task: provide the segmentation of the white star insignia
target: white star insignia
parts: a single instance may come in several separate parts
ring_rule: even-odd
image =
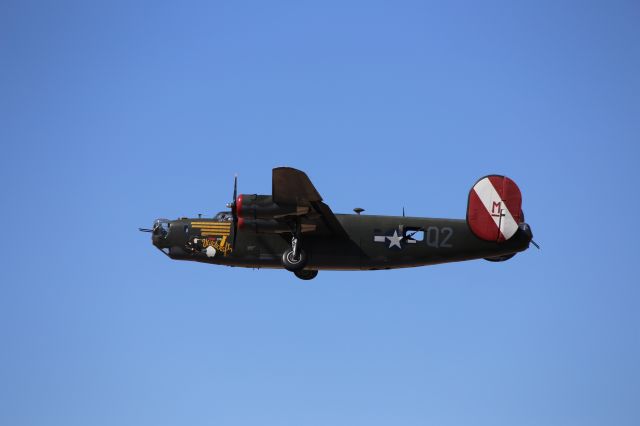
[[[394,232],[393,236],[388,236],[386,237],[390,242],[389,248],[396,246],[401,249],[402,248],[400,242],[402,240],[402,236],[398,236],[397,230],[394,230]]]

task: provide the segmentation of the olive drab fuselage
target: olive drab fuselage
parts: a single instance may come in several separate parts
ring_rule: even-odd
[[[308,254],[307,268],[318,270],[372,270],[431,265],[450,262],[497,257],[519,252],[527,249],[531,239],[530,229],[524,223],[512,239],[500,243],[480,240],[470,230],[465,220],[391,216],[381,216],[350,214],[335,214],[346,233],[347,237],[302,235],[301,241]],[[210,219],[183,219],[168,222],[168,232],[164,235],[154,235],[154,244],[173,259],[194,261],[222,265],[256,268],[282,268],[281,256],[290,246],[290,240],[286,234],[261,233],[239,230],[234,249],[230,244],[234,231],[229,221]],[[215,250],[206,251],[210,246]],[[416,232],[410,239],[406,237]]]
[[[172,259],[251,268],[283,268],[293,272],[299,279],[308,280],[314,278],[320,270],[372,270],[411,267],[484,258],[491,261],[503,261],[528,248],[532,238],[531,228],[525,223],[521,205],[521,193],[514,181],[502,175],[489,175],[478,180],[470,192],[466,219],[446,219],[394,216],[362,215],[363,209],[353,209],[358,214],[336,214],[326,205],[306,174],[299,170],[288,167],[279,167],[272,170],[272,195],[237,194],[237,177],[234,183],[233,201],[227,205],[232,211],[221,212],[212,218],[183,218],[175,220],[157,219],[152,229],[139,229],[152,234],[152,243]]]

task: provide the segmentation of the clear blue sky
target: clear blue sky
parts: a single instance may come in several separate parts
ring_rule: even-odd
[[[0,424],[5,425],[516,425],[640,425],[640,330],[637,229],[640,125],[640,7],[637,1],[425,2],[37,2],[4,0],[0,7],[0,158],[2,234],[0,280]],[[269,193],[271,167],[288,164],[306,171],[334,212],[350,212],[356,205],[373,214],[399,214],[403,205],[412,216],[464,217],[468,190],[477,178],[488,173],[505,173],[521,185],[526,215],[543,250],[530,250],[501,265],[483,261],[386,272],[324,272],[308,284],[283,271],[236,269],[170,261],[150,245],[149,236],[136,231],[156,218],[213,214],[231,199],[233,173],[239,174],[241,192]]]

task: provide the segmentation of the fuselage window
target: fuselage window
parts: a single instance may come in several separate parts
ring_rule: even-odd
[[[404,233],[404,238],[409,239],[417,241],[423,241],[424,239],[424,230],[420,228],[405,228]]]
[[[222,211],[224,212],[220,212],[215,215],[214,220],[219,221],[232,221],[232,213],[229,211]]]

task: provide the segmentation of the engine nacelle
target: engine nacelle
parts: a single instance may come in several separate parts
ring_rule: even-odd
[[[275,233],[284,233],[291,232],[291,228],[284,223],[278,222],[272,219],[246,219],[241,216],[238,220],[238,228],[242,230],[247,230],[256,233],[274,234]]]
[[[295,205],[280,205],[273,202],[273,197],[268,195],[246,194],[242,194],[237,197],[236,204],[237,216],[246,220],[273,219],[289,216],[296,216],[303,215],[309,212],[309,208]]]

